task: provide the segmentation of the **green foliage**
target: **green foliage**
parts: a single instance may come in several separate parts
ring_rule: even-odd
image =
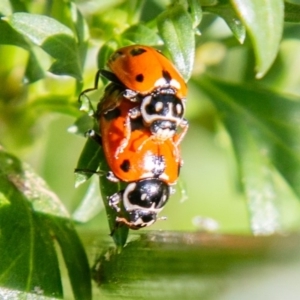
[[[300,198],[299,181],[300,159],[298,152],[300,131],[299,116],[300,79],[297,67],[300,46],[297,36],[300,22],[299,5],[281,0],[241,0],[107,1],[58,1],[46,2],[5,0],[0,2],[0,82],[0,143],[8,149],[0,151],[0,250],[1,254],[0,273],[0,295],[13,291],[21,298],[27,293],[41,293],[45,296],[63,298],[63,290],[53,238],[58,242],[67,267],[75,299],[87,299],[91,297],[87,259],[66,209],[57,197],[23,161],[34,148],[52,130],[46,126],[59,115],[69,116],[70,131],[81,136],[90,128],[98,129],[93,119],[79,110],[78,96],[83,89],[97,86],[98,90],[88,94],[89,99],[80,99],[83,104],[82,110],[90,112],[96,106],[105,85],[105,80],[94,83],[97,68],[104,68],[108,57],[118,47],[137,43],[158,47],[169,56],[190,86],[186,116],[190,121],[192,131],[206,133],[212,144],[217,138],[223,146],[218,147],[229,153],[233,149],[237,162],[239,184],[246,198],[252,232],[259,234],[267,234],[289,229],[281,211],[282,203]],[[78,169],[92,172],[77,172],[76,185],[84,184],[98,169],[107,170],[100,147],[93,140],[87,140],[77,164]],[[42,174],[46,165],[51,165],[51,176],[43,175],[50,181],[57,177],[63,183],[68,179],[62,176],[64,165],[60,169],[52,168],[51,152],[58,157],[64,153],[72,155],[76,151],[66,143],[58,143],[43,155],[31,159]],[[121,189],[121,185],[109,182],[100,175],[100,189],[111,231],[114,227],[115,214],[104,199]],[[116,246],[124,246],[129,229],[120,228],[113,236]],[[213,205],[223,223],[226,214],[231,219],[231,208],[224,212],[217,209],[224,199],[219,199],[218,205]],[[190,221],[181,211],[180,222],[175,218],[177,229],[185,228]],[[202,210],[201,201],[196,201],[190,205],[192,212]],[[99,199],[86,193],[83,203],[88,197],[92,208]],[[78,219],[87,220],[90,213],[82,208]],[[202,168],[195,173],[187,171],[197,181]],[[198,161],[199,153],[192,159]],[[194,195],[200,198],[198,189]],[[69,197],[61,197],[67,203]],[[232,182],[235,176],[228,176]],[[211,192],[219,189],[213,186]],[[67,208],[74,208],[78,202]],[[185,152],[193,152],[194,147]]]
[[[90,274],[86,255],[67,211],[56,195],[50,191],[43,180],[39,177],[26,165],[21,162],[17,158],[0,149],[0,188],[1,192],[0,209],[0,225],[1,229],[0,250],[1,254],[0,273],[0,293],[3,298],[9,297],[14,290],[16,299],[25,298],[26,293],[40,294],[42,300],[44,296],[62,298],[62,286],[57,256],[52,238],[56,239],[62,251],[76,299],[90,299]],[[23,292],[18,295],[17,291]]]

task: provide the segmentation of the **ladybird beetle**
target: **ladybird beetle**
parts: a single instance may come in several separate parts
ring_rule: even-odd
[[[122,204],[128,216],[127,218],[123,216],[118,216],[116,219],[117,226],[123,224],[130,228],[135,230],[152,225],[157,220],[157,216],[167,202],[171,191],[170,187],[166,183],[159,179],[155,178],[148,178],[138,181],[129,183],[125,189],[125,190],[114,194],[108,198],[109,205],[119,213],[121,212],[120,205]]]
[[[185,81],[176,68],[161,52],[154,48],[142,45],[130,45],[116,50],[109,58],[107,65],[113,74],[112,76],[108,71],[103,70],[102,74],[110,79],[117,78],[117,83],[120,83],[130,90],[130,93],[135,94],[147,95],[155,91],[158,92],[164,89],[171,93],[175,94],[178,98],[182,99],[186,98],[187,92],[187,87]]]
[[[136,105],[133,102],[124,100],[122,89],[114,84],[110,84],[106,89],[103,97],[98,106],[96,117],[99,122],[103,151],[110,170],[107,177],[111,181],[120,181],[128,183],[125,189],[108,197],[109,205],[119,213],[115,223],[125,225],[132,229],[139,229],[143,227],[149,226],[157,220],[157,214],[161,211],[168,200],[170,195],[173,191],[172,185],[176,183],[182,163],[177,145],[174,143],[173,139],[169,139],[163,142],[154,138],[149,129],[143,125],[141,117],[132,119],[128,117],[128,111]],[[126,217],[122,216],[122,206],[126,213]],[[127,130],[130,130],[130,135],[128,136]],[[120,152],[120,144],[122,148]]]
[[[152,47],[137,45],[122,48],[114,52],[110,58],[107,64],[109,68],[112,72],[100,69],[100,73],[116,84],[124,87],[123,96],[133,102],[138,102],[139,104],[128,111],[129,118],[137,118],[141,115],[145,126],[150,128],[151,133],[158,139],[164,141],[174,136],[179,126],[183,130],[176,136],[178,145],[186,134],[188,128],[188,124],[187,120],[183,118],[185,110],[185,104],[187,91],[187,87],[185,82],[172,63],[157,50]]]
[[[179,174],[179,170],[182,163],[180,156],[178,147],[174,141],[177,137],[175,134],[174,139],[168,139],[163,142],[153,137],[149,129],[144,126],[141,117],[132,119],[128,117],[128,111],[136,105],[129,101],[124,101],[122,93],[119,87],[112,84],[107,87],[103,98],[98,105],[97,118],[99,120],[100,132],[104,154],[111,171],[110,176],[110,180],[115,181],[120,180],[126,182],[131,182],[146,178],[158,178],[170,185],[175,184]],[[112,101],[111,98],[121,98],[117,101],[119,105],[109,108]]]

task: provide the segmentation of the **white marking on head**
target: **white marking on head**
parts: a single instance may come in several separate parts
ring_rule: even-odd
[[[170,86],[176,88],[178,91],[181,87],[180,83],[176,80],[175,79],[171,79],[170,84]]]
[[[162,110],[163,108],[163,103],[160,101],[156,103],[155,106],[155,111],[158,112]]]
[[[169,85],[165,78],[162,77],[158,79],[154,84],[155,87],[168,87]]]
[[[178,115],[182,113],[182,105],[180,105],[179,102],[176,106],[176,111]]]

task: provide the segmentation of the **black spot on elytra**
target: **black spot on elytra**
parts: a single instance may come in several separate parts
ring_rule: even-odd
[[[133,48],[130,52],[131,55],[133,56],[137,56],[143,54],[145,52],[146,52],[148,51],[142,48]]]
[[[141,82],[143,82],[144,78],[144,75],[143,74],[139,74],[135,77],[136,81]]]
[[[117,118],[121,115],[121,112],[119,108],[118,107],[116,108],[112,109],[114,110],[109,110],[103,114],[105,119],[105,120],[110,121]]]
[[[116,61],[119,57],[123,55],[123,52],[119,51],[117,51],[114,53],[113,54],[110,58],[110,61]]]
[[[143,128],[144,128],[143,119],[142,117],[137,117],[139,118],[132,119],[130,120],[131,130],[131,131],[140,130]]]
[[[120,167],[124,172],[128,172],[130,169],[130,161],[126,159],[127,160],[124,160],[120,166]]]
[[[162,74],[163,78],[168,82],[166,83],[170,83],[171,79],[172,79],[170,73],[168,71],[164,70],[163,69]]]

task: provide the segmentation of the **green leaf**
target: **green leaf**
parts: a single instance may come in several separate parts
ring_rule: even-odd
[[[63,96],[65,95],[58,95],[51,94],[44,96],[44,95],[36,98],[28,105],[27,109],[32,111],[32,113],[35,113],[35,117],[39,117],[42,113],[47,112],[60,112],[63,114],[67,114],[73,117],[78,117],[80,114],[76,103],[70,101],[70,97],[69,95]]]
[[[86,115],[91,118],[95,113],[94,108],[90,99],[86,94],[88,92],[85,90],[80,94],[79,99],[80,106],[79,110],[88,114]],[[93,88],[92,89],[93,91]]]
[[[147,45],[158,45],[162,44],[162,40],[161,39],[154,30],[149,28],[146,26],[142,24],[137,24],[130,27],[121,34],[122,40],[123,39],[131,41],[136,44]]]
[[[97,261],[93,270],[94,276],[96,281],[111,299],[197,299],[201,300],[224,299],[281,299],[283,296],[275,297],[276,293],[291,296],[286,299],[293,299],[295,294],[299,294],[299,288],[295,290],[289,285],[295,279],[295,274],[299,274],[299,239],[297,234],[266,237],[258,237],[239,235],[208,234],[201,232],[190,232],[156,231],[142,234],[139,239],[137,235],[134,241],[129,243],[120,254],[112,250],[104,252]]]
[[[44,181],[33,172],[30,167],[22,163],[15,157],[0,149],[0,192],[1,196],[0,215],[0,226],[1,230],[0,241],[0,251],[1,255],[0,266],[0,286],[24,297],[28,293],[40,295],[43,300],[42,295],[61,299],[63,294],[58,261],[54,245],[53,238],[57,238],[63,253],[68,253],[65,258],[73,288],[75,299],[90,299],[90,287],[89,268],[84,250],[70,221],[68,213],[58,198],[47,186]],[[79,279],[77,274],[83,274]],[[59,239],[63,234],[63,240]]]
[[[278,217],[278,200],[281,192],[284,193],[283,188],[276,183],[276,172],[280,173],[300,199],[300,156],[299,152],[300,142],[299,138],[300,132],[300,102],[295,98],[275,93],[269,90],[263,89],[254,84],[246,86],[229,84],[219,81],[205,78],[199,83],[203,89],[210,97],[218,109],[226,127],[231,136],[240,167],[243,184],[247,193],[249,210],[252,214],[252,228],[256,228],[258,233],[265,233],[277,231],[280,227],[280,221]]]
[[[26,67],[25,78],[25,82],[32,83],[44,77],[44,73],[34,53],[30,44],[25,40],[23,36],[11,27],[6,21],[0,20],[0,44],[12,45],[23,48],[29,52],[29,57],[28,62]]]
[[[97,64],[99,69],[102,69],[106,67],[106,64],[111,54],[117,49],[119,45],[118,44],[115,40],[113,40],[106,42],[100,49],[97,58]]]
[[[68,272],[74,296],[74,299],[79,300],[84,299],[88,300],[92,299],[91,290],[91,283],[90,270],[86,254],[79,238],[77,234],[74,229],[73,225],[70,220],[64,219],[55,218],[51,218],[49,221],[49,230],[53,231],[58,242],[60,246]]]
[[[88,188],[83,198],[82,199],[80,204],[76,209],[72,216],[73,220],[84,223],[89,221],[90,220],[103,210],[104,206],[101,198],[99,194],[99,180],[97,176],[92,177],[92,178]]]
[[[26,68],[24,80],[25,83],[32,83],[37,81],[41,79],[45,76],[45,74],[41,66],[40,65],[38,60],[33,51],[30,51],[29,53],[29,57]]]
[[[6,16],[11,14],[12,12],[12,8],[10,4],[10,1],[8,0],[2,0],[0,3],[0,16]]]
[[[290,22],[299,23],[300,21],[300,5],[295,4],[287,2],[285,2],[285,12],[284,19],[286,22]]]
[[[120,183],[110,182],[104,175],[100,179],[100,190],[105,208],[108,220],[109,227],[112,234],[112,237],[118,249],[122,249],[126,242],[128,236],[129,230],[127,226],[122,226],[116,227],[116,223],[115,220],[117,216],[117,212],[112,208],[109,205],[107,198],[115,193],[120,192],[124,188],[124,184]],[[100,156],[102,157],[100,165],[100,169],[105,172],[109,172],[109,168],[105,159],[104,154],[101,147]],[[125,213],[124,211],[121,212]]]
[[[187,0],[188,4],[188,10],[190,13],[193,23],[193,28],[195,28],[200,24],[203,15],[201,6],[198,0]]]
[[[30,1],[14,0],[10,0],[10,2],[14,12],[28,12],[28,8],[27,8],[30,2]]]
[[[76,169],[85,171],[89,171],[88,172],[84,172],[84,176],[82,176],[76,177],[75,186],[77,187],[81,184],[88,180],[99,167],[100,161],[101,161],[100,150],[100,146],[93,140],[89,138],[88,138],[82,151],[79,158]]]
[[[246,27],[248,33],[252,42],[256,59],[256,78],[262,78],[271,66],[276,56],[278,51],[283,29],[284,9],[283,0],[251,0],[247,1],[241,0],[230,0],[239,17]]]
[[[75,4],[75,3],[71,2],[70,4],[70,8],[72,20],[74,25],[74,30],[75,30],[78,41],[78,49],[81,67],[82,68],[83,68],[86,56],[88,45],[89,35],[89,31],[87,23],[85,19]]]
[[[99,169],[103,175],[107,174],[110,169],[107,164],[104,156],[102,148],[94,141],[92,139],[88,139],[81,154],[76,169],[83,171],[78,171],[78,175],[76,179],[75,185],[78,186],[86,181]],[[109,206],[109,204],[106,198],[122,190],[124,186],[120,183],[110,182],[105,176],[99,176],[100,190],[104,206],[106,210],[110,231],[113,232],[112,236],[115,243],[117,247],[121,249],[125,245],[127,238],[129,229],[125,226],[123,226],[116,228],[115,220],[117,216],[117,212]],[[82,205],[84,209],[87,205],[83,201],[91,201],[90,196],[85,196],[89,199],[83,199]],[[87,212],[82,214],[82,210],[78,212],[85,218],[91,214]],[[93,202],[92,202],[94,206],[99,207]]]
[[[157,18],[157,26],[160,34],[166,46],[175,65],[186,81],[190,78],[193,67],[194,62],[195,50],[195,39],[193,27],[193,22],[190,16],[187,12],[182,5],[175,5],[161,13]]]
[[[240,20],[236,13],[233,9],[232,5],[231,5],[227,3],[225,4],[220,4],[213,6],[207,6],[203,7],[204,11],[219,15],[227,24],[236,38],[241,44],[244,42],[246,35],[246,31],[245,27]]]
[[[50,68],[50,72],[59,75],[69,75],[81,81],[81,69],[80,60],[78,56],[78,49],[75,36],[69,28],[55,20],[46,16],[23,13],[15,13],[8,19],[12,27],[44,50],[51,56],[56,59]]]
[[[87,114],[84,114],[77,119],[73,125],[68,128],[68,132],[76,134],[83,136],[87,133],[87,131],[91,129],[95,126],[94,123],[93,119]]]

